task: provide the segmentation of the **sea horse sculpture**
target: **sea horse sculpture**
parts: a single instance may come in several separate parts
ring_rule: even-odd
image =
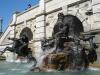
[[[30,48],[28,48],[29,41],[27,36],[24,34],[23,33],[22,37],[18,38],[20,39],[14,38],[8,38],[8,39],[13,41],[13,43],[12,47],[7,47],[3,50],[2,54],[6,52],[4,51],[8,51],[7,50],[11,52],[15,53],[19,56],[17,57],[26,57],[30,60],[35,60],[36,62],[36,59],[32,56],[32,52]]]

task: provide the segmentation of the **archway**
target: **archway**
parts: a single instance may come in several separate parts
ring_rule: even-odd
[[[30,28],[28,27],[26,27],[21,31],[20,36],[20,37],[23,36],[24,33],[28,38],[30,42],[33,38],[33,34]]]

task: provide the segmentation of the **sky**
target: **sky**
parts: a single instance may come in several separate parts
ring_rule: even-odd
[[[19,12],[23,11],[28,8],[28,5],[31,4],[32,6],[37,4],[39,1],[40,0],[0,0],[0,19],[2,16],[3,20],[3,25],[2,23],[3,27],[3,31],[5,31],[5,30],[8,26],[8,25],[10,22],[12,18],[13,12],[18,11]]]

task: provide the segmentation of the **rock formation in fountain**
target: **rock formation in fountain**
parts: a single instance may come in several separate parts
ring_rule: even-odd
[[[41,41],[42,48],[45,54],[45,52],[50,52],[43,55],[46,56],[42,59],[40,59],[44,62],[41,63],[41,66],[38,66],[30,70],[35,71],[47,71],[51,69],[52,70],[62,71],[69,70],[78,70],[87,69],[90,63],[94,63],[97,59],[97,56],[96,51],[97,45],[93,42],[93,38],[96,37],[89,34],[87,35],[80,34],[85,31],[84,30],[82,22],[75,16],[68,14],[70,15],[63,15],[63,13],[59,13],[58,15],[58,19],[56,24],[55,25],[53,29],[52,38],[48,39],[45,39]],[[90,43],[89,44],[88,46],[86,42]],[[52,49],[53,49],[55,50],[52,51]],[[51,53],[50,51],[51,50]]]

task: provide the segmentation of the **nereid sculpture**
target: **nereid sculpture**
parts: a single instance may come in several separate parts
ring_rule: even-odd
[[[53,48],[56,48],[51,53],[46,56],[45,60],[47,60],[51,59],[51,63],[50,63],[46,61],[43,63],[46,63],[45,66],[48,66],[48,69],[65,70],[67,69],[74,70],[76,69],[77,70],[87,69],[89,67],[89,63],[94,63],[97,59],[97,55],[96,50],[98,47],[94,41],[93,43],[93,38],[96,37],[90,34],[86,35],[82,34],[84,32],[84,28],[82,22],[75,16],[68,14],[70,15],[63,15],[63,13],[59,13],[58,15],[58,19],[56,24],[55,24],[53,29],[52,38],[50,39],[44,39],[45,41],[44,43],[42,39],[42,48],[45,52],[45,50],[49,50]],[[87,42],[90,44],[86,45],[83,43],[85,43]],[[88,45],[88,49],[87,47]],[[64,58],[61,58],[62,57]],[[57,60],[58,59],[60,60]],[[53,63],[54,62],[56,63]],[[53,66],[54,65],[56,66]]]

